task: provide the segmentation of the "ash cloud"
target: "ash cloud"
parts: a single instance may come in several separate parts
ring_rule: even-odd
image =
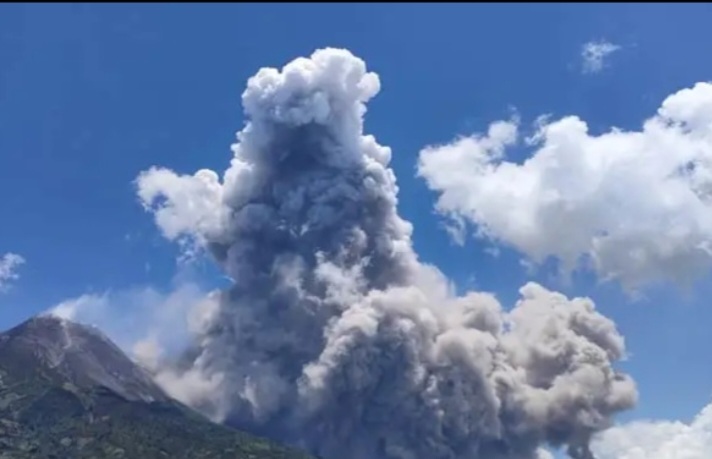
[[[234,158],[222,177],[209,169],[185,176],[161,167],[142,172],[136,181],[139,197],[167,238],[204,247],[233,281],[231,288],[210,297],[194,312],[193,349],[179,362],[161,369],[157,379],[168,391],[217,420],[302,447],[330,459],[485,459],[536,459],[543,445],[567,446],[573,458],[590,459],[589,441],[593,434],[609,426],[613,415],[634,405],[637,395],[633,380],[613,368],[625,353],[624,341],[613,322],[598,313],[590,299],[565,297],[531,282],[520,289],[521,299],[507,312],[491,294],[474,292],[459,297],[438,269],[420,262],[411,244],[412,226],[396,214],[398,187],[389,163],[392,151],[362,131],[367,102],[380,91],[379,77],[347,50],[322,49],[278,69],[264,68],[249,80],[242,97],[247,122],[232,147]]]

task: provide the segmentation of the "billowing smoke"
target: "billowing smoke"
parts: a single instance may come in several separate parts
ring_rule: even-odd
[[[492,295],[472,292],[460,297],[437,269],[420,262],[411,245],[411,225],[397,215],[397,182],[389,165],[391,150],[362,132],[366,103],[380,90],[378,75],[366,71],[365,63],[345,50],[323,48],[308,58],[297,58],[282,69],[264,68],[248,81],[242,100],[248,123],[238,134],[231,165],[222,177],[207,169],[188,177],[157,167],[142,173],[137,180],[139,194],[166,237],[205,246],[234,283],[230,289],[208,298],[194,313],[195,346],[182,361],[163,370],[157,378],[169,391],[220,421],[302,447],[329,459],[533,459],[543,444],[565,445],[576,459],[592,458],[587,445],[592,434],[609,426],[612,415],[636,403],[634,381],[614,370],[614,362],[624,356],[624,342],[612,322],[598,313],[590,299],[570,299],[532,283],[520,288],[521,300],[507,313]]]

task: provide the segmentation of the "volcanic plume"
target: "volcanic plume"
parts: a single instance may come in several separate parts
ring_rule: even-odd
[[[234,158],[222,177],[208,169],[186,176],[158,167],[142,172],[137,181],[139,196],[167,238],[192,243],[207,250],[233,282],[231,287],[208,298],[195,311],[192,349],[179,363],[167,364],[157,379],[167,390],[215,419],[307,449],[329,459],[534,459],[543,444],[566,445],[574,459],[591,458],[588,443],[593,433],[609,427],[612,415],[633,405],[637,397],[634,381],[614,369],[614,363],[625,355],[624,342],[613,322],[598,313],[589,298],[570,299],[531,282],[520,289],[521,299],[508,311],[489,293],[471,292],[459,297],[439,270],[420,261],[411,244],[412,225],[397,215],[397,180],[389,164],[392,151],[362,131],[367,102],[381,90],[377,74],[367,71],[365,62],[345,50],[328,48],[290,62],[281,69],[263,68],[249,80],[241,99],[247,121],[232,147]]]

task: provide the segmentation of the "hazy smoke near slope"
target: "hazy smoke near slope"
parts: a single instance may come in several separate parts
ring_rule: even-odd
[[[207,248],[235,284],[210,298],[194,311],[195,349],[180,364],[164,370],[157,378],[169,391],[217,419],[303,447],[331,459],[438,459],[442,458],[533,459],[542,443],[567,444],[575,458],[591,458],[588,443],[591,434],[609,425],[611,415],[636,403],[635,385],[629,377],[617,373],[611,365],[624,355],[624,342],[612,322],[596,312],[590,299],[570,299],[532,283],[524,286],[515,309],[505,313],[495,298],[480,292],[457,298],[439,270],[419,262],[411,243],[412,226],[397,215],[397,182],[389,166],[391,151],[361,131],[366,102],[381,89],[377,74],[367,72],[364,62],[345,50],[325,49],[287,64],[282,70],[264,68],[249,80],[241,101],[249,122],[237,135],[233,161],[221,180],[214,171],[202,170],[191,177],[156,168],[143,172],[137,180],[139,195],[168,239],[191,240]]]

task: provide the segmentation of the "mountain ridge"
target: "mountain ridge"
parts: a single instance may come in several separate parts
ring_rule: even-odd
[[[49,314],[43,314],[32,318],[0,334],[0,459],[102,459],[106,458],[237,459],[314,459],[307,454],[231,428],[213,423],[170,397],[153,381],[148,372],[135,363],[97,328],[80,324]]]

